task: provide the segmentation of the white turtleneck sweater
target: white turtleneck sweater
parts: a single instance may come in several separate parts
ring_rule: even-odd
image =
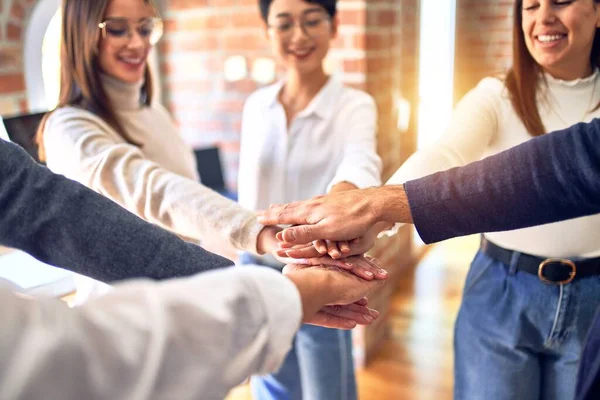
[[[502,81],[494,78],[485,78],[459,102],[454,112],[450,126],[445,134],[433,147],[419,151],[410,157],[386,184],[398,184],[433,173],[470,163],[520,144],[532,138],[514,111],[507,92]],[[536,227],[503,232],[486,233],[485,237],[502,247],[543,257],[600,257],[600,214]],[[590,77],[573,81],[561,81],[546,74],[547,88],[543,85],[538,97],[538,106],[543,124],[548,132],[564,129],[579,122],[588,122],[600,116],[600,110],[592,111],[600,101],[600,75],[597,69]]]
[[[140,106],[140,90],[143,83],[127,84],[107,76],[103,76],[103,85],[122,126],[132,140],[141,144],[139,147],[129,144],[113,129],[101,119],[92,113],[75,107],[63,107],[53,112],[45,127],[44,140],[48,167],[53,171],[79,182],[104,195],[146,220],[187,238],[201,240],[213,237],[222,238],[238,249],[256,252],[256,240],[262,226],[257,223],[254,213],[223,197],[199,183],[193,151],[182,140],[168,112],[158,102],[148,106]]]

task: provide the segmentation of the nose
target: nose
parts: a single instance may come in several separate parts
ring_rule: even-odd
[[[139,33],[137,29],[131,28],[133,29],[130,29],[129,37],[129,41],[128,42],[127,47],[133,49],[138,49],[145,48],[148,42],[147,38],[145,38]]]
[[[296,22],[293,29],[292,36],[292,42],[295,42],[300,41],[307,38],[307,34],[302,22],[300,21],[296,21]]]
[[[556,15],[554,6],[551,1],[542,1],[540,5],[539,13],[538,18],[539,22],[545,25],[550,25],[556,22]]]

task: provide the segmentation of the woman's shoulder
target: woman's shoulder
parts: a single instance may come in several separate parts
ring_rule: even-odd
[[[245,107],[264,107],[273,104],[277,99],[279,92],[283,86],[283,82],[276,82],[269,85],[261,87],[253,92],[247,99],[245,103]]]
[[[505,92],[505,80],[504,76],[489,76],[491,77],[486,77],[480,80],[473,90],[475,90],[484,94],[499,96],[503,95]]]
[[[56,140],[61,140],[77,141],[84,135],[94,134],[95,135],[109,136],[118,139],[119,135],[115,132],[113,128],[101,118],[92,112],[75,106],[64,106],[56,109],[51,112],[46,121],[44,127],[44,142]]]
[[[99,125],[107,125],[100,117],[90,111],[74,106],[63,106],[51,111],[46,122],[47,126],[58,127],[65,125],[71,125],[75,123],[87,123]]]

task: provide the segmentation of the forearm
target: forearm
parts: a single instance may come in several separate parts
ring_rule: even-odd
[[[2,293],[3,303],[8,309],[2,324],[6,328],[0,348],[3,360],[13,360],[0,367],[0,397],[20,399],[43,398],[135,398],[220,399],[233,387],[252,374],[262,374],[275,371],[285,357],[301,319],[300,300],[294,285],[279,273],[263,268],[250,267],[242,269],[233,268],[160,284],[145,282],[130,283],[76,309],[69,309],[58,301],[46,300],[33,301],[19,299],[6,292]]]
[[[0,243],[22,250],[45,262],[107,282],[136,277],[147,277],[158,279],[195,274],[199,272],[231,265],[230,261],[207,252],[196,246],[184,242],[170,233],[143,221],[111,201],[79,184],[52,173],[47,169],[38,165],[17,146],[0,141]]]
[[[531,140],[521,145],[467,166],[432,175],[415,181],[409,181],[405,185],[412,216],[422,239],[429,243],[472,233],[510,230],[599,213],[600,209],[600,152],[597,145],[600,139],[600,120],[595,120],[588,124],[578,124],[566,130],[545,135]]]

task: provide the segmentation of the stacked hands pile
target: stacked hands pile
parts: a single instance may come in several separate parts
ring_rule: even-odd
[[[367,294],[384,284],[389,272],[381,267],[379,260],[365,254],[372,247],[380,231],[390,226],[386,224],[376,224],[359,237],[352,238],[344,235],[353,232],[343,232],[338,229],[335,233],[323,231],[327,237],[336,236],[348,239],[339,240],[314,239],[320,232],[314,230],[315,225],[296,225],[305,218],[301,210],[311,209],[314,204],[323,205],[324,195],[311,200],[285,205],[272,205],[268,211],[258,213],[259,222],[269,226],[292,223],[292,227],[284,229],[276,227],[277,249],[273,252],[274,258],[287,265],[282,272],[298,285],[294,278],[301,271],[305,273],[307,268],[319,268],[315,275],[327,269],[331,285],[318,286],[330,288],[332,284],[337,290],[330,290],[331,301],[320,301],[328,305],[320,310],[314,317],[307,319],[305,323],[340,329],[351,329],[358,325],[369,325],[380,316],[378,311],[368,308]],[[330,195],[332,200],[342,196],[348,198],[348,191],[343,194]]]

